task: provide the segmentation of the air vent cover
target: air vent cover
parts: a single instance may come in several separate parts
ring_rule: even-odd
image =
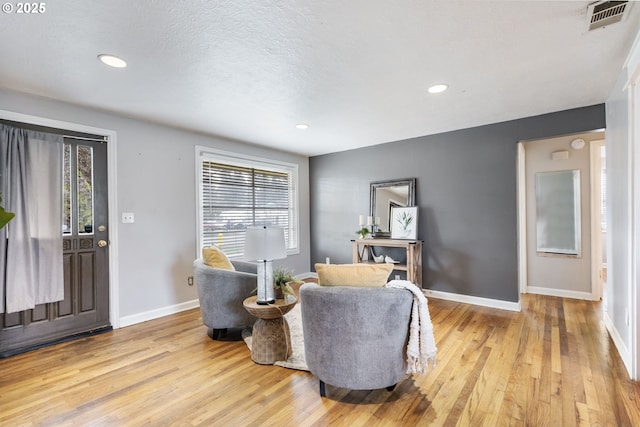
[[[588,23],[587,21],[589,31],[623,21],[626,17],[631,6],[628,1],[598,1],[588,6],[587,17]]]

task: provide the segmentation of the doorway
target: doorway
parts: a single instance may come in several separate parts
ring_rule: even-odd
[[[591,213],[592,219],[591,223],[592,243],[591,263],[592,265],[592,300],[602,300],[604,309],[606,310],[607,304],[604,289],[607,279],[607,264],[606,237],[607,233],[606,214],[606,147],[604,139],[591,141],[590,146],[591,188]]]
[[[36,305],[33,309],[15,313],[0,314],[0,357],[5,357],[54,342],[118,327],[117,286],[114,286],[114,268],[113,255],[116,223],[109,208],[115,194],[110,186],[113,181],[109,172],[115,162],[114,153],[115,132],[1,111],[0,118],[8,125],[20,124],[27,128],[37,127],[41,130],[65,134],[64,144],[65,188],[62,204],[64,219],[61,229],[63,245],[64,287],[64,300],[52,303]],[[89,131],[91,135],[78,136]]]
[[[591,158],[591,142],[599,140],[604,147],[604,130],[522,142],[518,148],[518,166],[519,270],[520,292],[589,300],[600,299],[602,290],[595,280],[599,275],[601,262],[594,263],[595,256],[604,257],[600,221],[601,215],[592,215],[594,204],[601,208],[600,184],[596,187],[595,182],[600,183],[600,173],[592,173],[593,166]],[[554,222],[555,218],[547,212],[548,208],[555,209],[564,220],[561,228]],[[552,187],[549,194],[544,195],[544,188],[554,182],[560,183],[560,187]]]

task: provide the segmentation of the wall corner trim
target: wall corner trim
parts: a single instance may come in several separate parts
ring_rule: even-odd
[[[623,66],[623,70],[626,69],[628,79],[627,86],[630,80],[632,80],[633,74],[637,72],[638,66],[640,63],[640,29],[636,34],[634,41],[628,53]]]
[[[632,372],[631,368],[633,364],[631,354],[628,348],[625,346],[624,341],[621,337],[612,320],[609,316],[609,312],[603,311],[603,322],[624,364],[628,372]],[[635,381],[638,378],[630,378]]]
[[[147,321],[152,320],[169,315],[174,314],[194,308],[199,307],[199,299],[189,301],[185,302],[148,311],[126,316],[120,318],[120,327],[124,327]]]
[[[424,294],[428,297],[445,300],[481,306],[486,307],[519,312],[521,311],[521,306],[520,302],[513,302],[466,295],[427,289],[423,289]]]
[[[527,293],[541,295],[575,299],[593,301],[593,296],[591,292],[572,291],[568,290],[548,288],[532,286],[528,286]]]

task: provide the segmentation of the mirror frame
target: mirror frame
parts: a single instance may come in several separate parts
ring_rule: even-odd
[[[416,178],[407,178],[403,179],[389,180],[370,182],[370,215],[374,217],[376,216],[375,210],[376,202],[376,189],[381,188],[389,187],[408,186],[407,207],[415,206],[415,198]],[[375,233],[375,237],[390,238],[390,232],[381,232],[379,231]]]

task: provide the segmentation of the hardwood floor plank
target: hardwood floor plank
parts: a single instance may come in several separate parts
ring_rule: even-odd
[[[562,394],[563,394],[562,381],[562,374],[560,373],[552,372],[551,379],[552,389],[552,393],[550,401],[550,426],[562,426],[563,410],[563,406],[564,400]]]
[[[557,326],[552,328],[551,333],[552,334],[551,351],[551,366],[552,372],[557,373],[561,373],[561,360],[560,337],[560,331]]]
[[[640,426],[640,386],[629,379],[603,323],[599,303],[523,294],[521,314],[430,298],[429,304],[438,350],[437,363],[426,375],[406,376],[390,394],[387,390],[355,391],[327,386],[327,398],[319,397],[317,379],[310,373],[254,364],[243,341],[214,341],[208,338],[197,309],[106,333],[69,342],[0,360],[0,425],[13,426],[256,426],[403,426],[407,425],[512,426],[569,426],[573,425]]]
[[[470,400],[473,392],[481,375],[481,373],[487,361],[488,356],[491,351],[489,347],[484,347],[470,372],[466,377],[465,382],[457,398],[453,407],[449,412],[445,421],[445,425],[456,425],[462,422],[462,425],[468,425],[468,419],[472,416],[477,404],[470,404]],[[465,412],[466,416],[462,417],[465,408],[469,409]]]

